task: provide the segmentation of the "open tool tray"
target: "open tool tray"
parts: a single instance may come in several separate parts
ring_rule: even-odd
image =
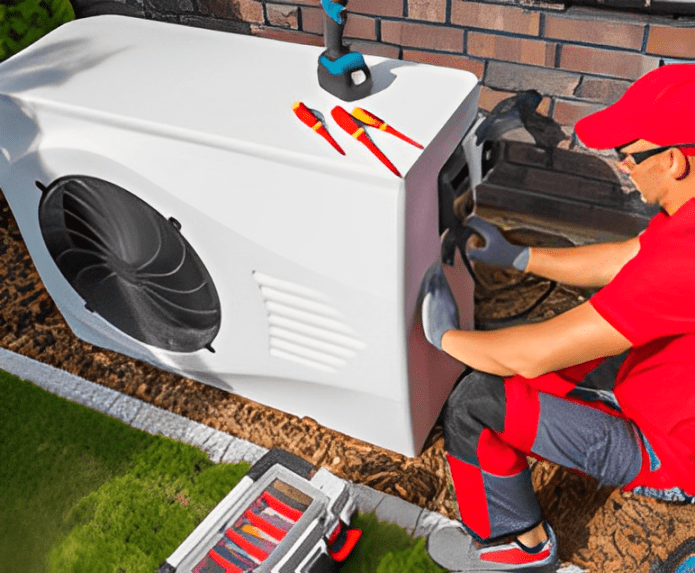
[[[360,531],[347,526],[356,507],[350,493],[350,486],[324,469],[317,469],[300,458],[280,450],[271,450],[255,464],[242,480],[190,535],[159,569],[157,573],[329,573],[335,571],[335,562],[345,560],[360,537]]]

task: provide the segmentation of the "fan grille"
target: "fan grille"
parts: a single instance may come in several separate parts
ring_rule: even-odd
[[[178,223],[168,220],[141,199],[117,185],[94,177],[82,176],[68,176],[55,180],[44,192],[39,205],[39,222],[44,241],[52,258],[67,281],[84,300],[88,309],[98,314],[118,329],[139,341],[163,349],[180,352],[193,352],[210,346],[220,328],[221,312],[219,297],[209,273],[196,253],[180,232]]]

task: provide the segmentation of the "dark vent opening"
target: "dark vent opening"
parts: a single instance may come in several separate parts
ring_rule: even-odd
[[[456,199],[465,193],[470,188],[470,177],[468,164],[462,147],[458,145],[441,170],[438,177],[438,198],[439,220],[439,233],[441,235],[446,230],[454,227],[458,220],[458,216],[454,210],[454,206]]]
[[[210,347],[220,328],[221,312],[219,298],[212,280],[202,261],[180,232],[180,226],[164,217],[141,199],[117,185],[94,177],[80,176],[67,176],[54,181],[44,192],[39,207],[39,219],[42,235],[50,254],[64,277],[85,301],[86,307],[126,334],[144,343],[170,351],[190,352]]]

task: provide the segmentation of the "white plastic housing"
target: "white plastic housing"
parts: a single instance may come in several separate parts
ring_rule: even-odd
[[[66,24],[0,66],[0,186],[8,200],[42,280],[73,331],[81,339],[300,416],[308,416],[329,427],[407,455],[417,454],[462,366],[427,344],[418,322],[416,300],[421,278],[438,253],[437,175],[477,113],[478,81],[468,72],[367,56],[375,84],[373,94],[357,103],[424,145],[424,152],[376,129],[368,129],[369,135],[405,176],[394,176],[367,149],[333,123],[330,112],[335,105],[353,108],[320,89],[315,75],[320,48],[116,16],[99,16]],[[39,182],[46,185],[65,175],[89,175],[113,182],[141,198],[167,218],[174,217],[212,276],[221,300],[222,326],[212,345],[216,352],[174,353],[144,345],[89,311],[50,257],[38,226]],[[295,117],[291,105],[297,100],[322,113],[327,127],[347,153],[343,157]],[[456,278],[463,327],[472,326],[472,281],[464,274]]]

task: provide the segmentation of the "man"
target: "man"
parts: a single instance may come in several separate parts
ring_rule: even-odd
[[[450,471],[465,531],[449,528],[433,533],[427,544],[433,559],[453,571],[554,571],[557,566],[557,539],[543,518],[532,487],[526,456],[546,459],[597,478],[601,484],[669,499],[692,502],[695,495],[695,200],[695,116],[689,111],[695,98],[695,65],[679,64],[656,69],[636,81],[617,103],[576,123],[576,134],[589,148],[616,148],[621,156],[620,169],[629,174],[645,201],[663,208],[641,235],[627,241],[559,249],[510,245],[496,227],[474,216],[467,223],[485,240],[484,248],[470,250],[469,258],[492,265],[509,266],[567,284],[604,287],[588,301],[546,322],[484,332],[458,330],[458,314],[439,261],[429,270],[423,282],[423,327],[430,342],[471,368],[452,393],[444,410],[445,444]]]

